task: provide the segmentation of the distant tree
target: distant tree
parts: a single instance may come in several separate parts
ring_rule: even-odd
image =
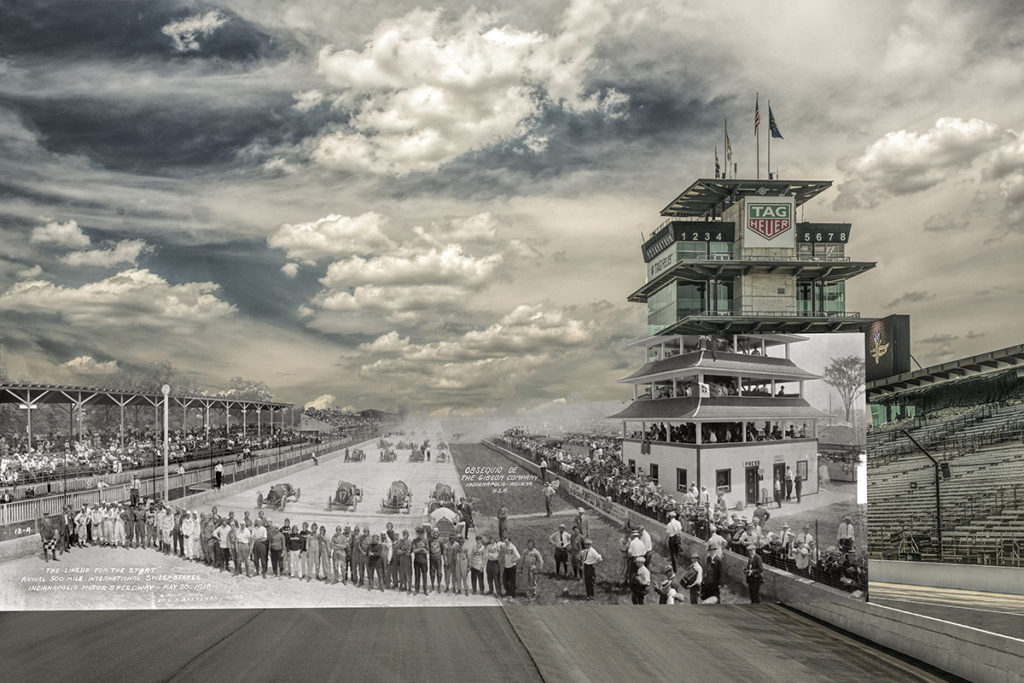
[[[107,377],[103,383],[113,389],[121,389],[141,393],[160,394],[163,384],[169,384],[172,395],[196,395],[204,392],[203,384],[195,377],[177,369],[168,361],[159,361],[148,365],[119,369]]]
[[[865,365],[863,357],[852,355],[832,359],[825,369],[824,376],[824,381],[837,390],[844,405],[845,418],[847,422],[853,422],[853,404],[857,396],[864,390],[865,380]]]
[[[247,379],[237,376],[230,379],[228,383],[228,387],[221,395],[233,398],[237,398],[261,401],[270,401],[273,397],[273,393],[265,382]]]

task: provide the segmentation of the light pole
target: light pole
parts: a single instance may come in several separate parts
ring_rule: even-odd
[[[169,464],[168,466],[169,452],[168,417],[169,411],[169,398],[170,386],[166,384],[162,385],[163,401],[163,468],[164,490],[164,500],[169,502]]]
[[[932,462],[934,470],[934,479],[937,525],[938,557],[939,562],[943,561],[942,517],[941,508],[940,483],[940,468],[944,478],[948,476],[948,464],[943,468],[929,452],[905,429],[899,430]]]

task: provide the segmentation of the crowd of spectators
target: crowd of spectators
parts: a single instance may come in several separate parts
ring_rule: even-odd
[[[765,421],[764,423],[747,422],[725,423],[705,423],[701,425],[701,439],[703,444],[724,443],[736,443],[744,441],[743,430],[746,429],[746,442],[773,440],[807,438],[808,428],[806,422],[799,427],[794,424],[784,425],[778,422]],[[652,442],[685,443],[696,443],[696,424],[692,423],[672,425],[661,422],[654,422],[643,432],[638,430],[631,433],[632,438]]]
[[[614,442],[599,446],[584,435],[572,435],[563,441],[530,435],[518,428],[508,430],[494,441],[533,461],[545,469],[568,479],[638,513],[667,524],[673,517],[681,523],[683,532],[743,554],[751,545],[768,564],[851,590],[866,587],[866,575],[861,557],[853,551],[852,526],[840,525],[835,546],[829,544],[820,550],[807,526],[797,535],[785,523],[769,529],[770,513],[759,502],[749,519],[730,508],[723,492],[714,494],[692,482],[685,493],[670,494],[644,472],[632,472],[621,458],[621,442],[616,449]],[[564,442],[592,444],[586,452],[578,453],[564,447]]]
[[[381,421],[372,414],[355,413],[332,407],[323,409],[315,408],[305,408],[303,414],[329,425],[339,430],[367,428],[371,429],[379,425]]]
[[[80,440],[66,434],[47,433],[34,436],[31,445],[25,437],[0,436],[0,486],[14,489],[64,477],[81,477],[114,474],[134,469],[149,467],[163,458],[163,436],[152,431],[131,431],[122,437],[117,433],[89,432]],[[253,430],[214,428],[207,433],[205,429],[178,431],[169,432],[169,461],[175,463],[216,456],[233,455],[243,458],[248,457],[252,451],[292,443],[295,436],[279,429],[264,428],[260,434]]]

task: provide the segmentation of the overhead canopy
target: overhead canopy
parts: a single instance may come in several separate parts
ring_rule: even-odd
[[[151,406],[162,405],[164,395],[123,390],[111,390],[80,386],[25,383],[0,383],[0,403],[13,403],[26,405],[57,404],[124,406],[147,405]],[[172,404],[184,407],[191,405],[224,408],[238,408],[275,411],[291,408],[293,404],[240,398],[207,396],[185,396],[170,394],[169,398]]]
[[[697,180],[661,211],[661,215],[676,217],[720,217],[724,209],[746,195],[773,196],[793,196],[796,208],[832,186],[832,181],[769,180],[759,179],[705,179]]]
[[[765,380],[793,381],[819,379],[819,376],[798,368],[792,361],[782,358],[725,352],[696,351],[649,362],[628,377],[618,380],[621,383],[642,383],[667,380],[676,377],[694,378],[700,373],[714,375]]]
[[[1024,366],[1024,344],[1017,345],[948,362],[895,376],[868,382],[866,391],[869,402],[924,395],[943,385],[965,382],[971,378],[1011,368],[1019,368]]]
[[[627,301],[644,304],[650,296],[672,281],[693,282],[706,282],[712,278],[735,278],[754,274],[765,275],[784,275],[796,277],[798,281],[814,281],[831,283],[844,281],[874,268],[877,263],[864,261],[803,259],[796,257],[786,260],[776,257],[738,258],[701,261],[685,260],[677,263],[647,282],[627,297]]]
[[[807,340],[808,338],[804,336],[789,334],[736,334],[735,336],[745,339],[764,341],[766,346],[775,346],[787,343],[793,343]],[[626,347],[648,347],[657,346],[662,343],[671,344],[678,344],[680,336],[697,339],[700,335],[652,335],[636,339],[628,343]],[[725,337],[730,337],[735,335],[729,334]]]
[[[641,399],[632,402],[623,410],[608,419],[701,422],[728,422],[790,420],[807,420],[828,417],[827,413],[812,407],[802,398],[754,397],[699,398],[689,397],[670,399]]]

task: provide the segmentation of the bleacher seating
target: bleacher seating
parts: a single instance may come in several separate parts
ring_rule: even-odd
[[[1024,540],[1024,451],[1024,403],[1004,402],[999,405],[990,404],[926,420],[916,420],[913,431],[904,426],[940,462],[949,464],[951,478],[940,480],[943,526],[943,561],[1020,566]],[[876,430],[869,438],[868,501],[869,505],[868,542],[872,557],[937,559],[938,539],[935,500],[935,474],[932,464],[904,434],[897,430]]]

